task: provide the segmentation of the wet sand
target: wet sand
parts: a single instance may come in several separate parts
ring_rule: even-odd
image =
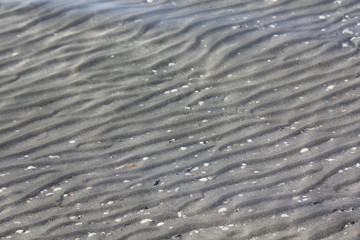
[[[0,239],[121,239],[138,240],[187,239],[234,239],[238,240],[273,239],[360,239],[360,75],[359,60],[360,4],[357,0],[327,1],[246,0],[202,1],[189,0],[107,1],[0,1]]]

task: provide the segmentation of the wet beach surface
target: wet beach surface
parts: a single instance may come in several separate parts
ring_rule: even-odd
[[[0,1],[0,239],[154,239],[214,239],[259,239],[360,239],[360,73],[359,62],[360,3],[356,0],[329,1],[245,0],[208,1],[204,0],[90,1]]]

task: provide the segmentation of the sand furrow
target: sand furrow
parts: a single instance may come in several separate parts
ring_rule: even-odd
[[[359,4],[357,0],[339,1],[280,1],[146,0],[124,1],[106,0],[16,1],[0,0],[0,205],[0,239],[250,239],[359,239],[360,210],[359,105],[360,74],[359,69]]]

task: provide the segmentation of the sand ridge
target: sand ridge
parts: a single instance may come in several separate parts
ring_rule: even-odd
[[[359,57],[359,4],[357,0],[337,1],[291,1],[279,0],[243,1],[177,0],[117,1],[14,1],[0,0],[0,239],[249,239],[359,239],[360,201],[359,181],[360,161],[359,88],[360,84]]]

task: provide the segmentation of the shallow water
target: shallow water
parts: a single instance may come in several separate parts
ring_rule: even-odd
[[[295,239],[359,239],[359,175],[360,161],[358,152],[360,131],[359,118],[359,3],[355,1],[174,1],[7,1],[0,0],[0,176],[0,239]]]

